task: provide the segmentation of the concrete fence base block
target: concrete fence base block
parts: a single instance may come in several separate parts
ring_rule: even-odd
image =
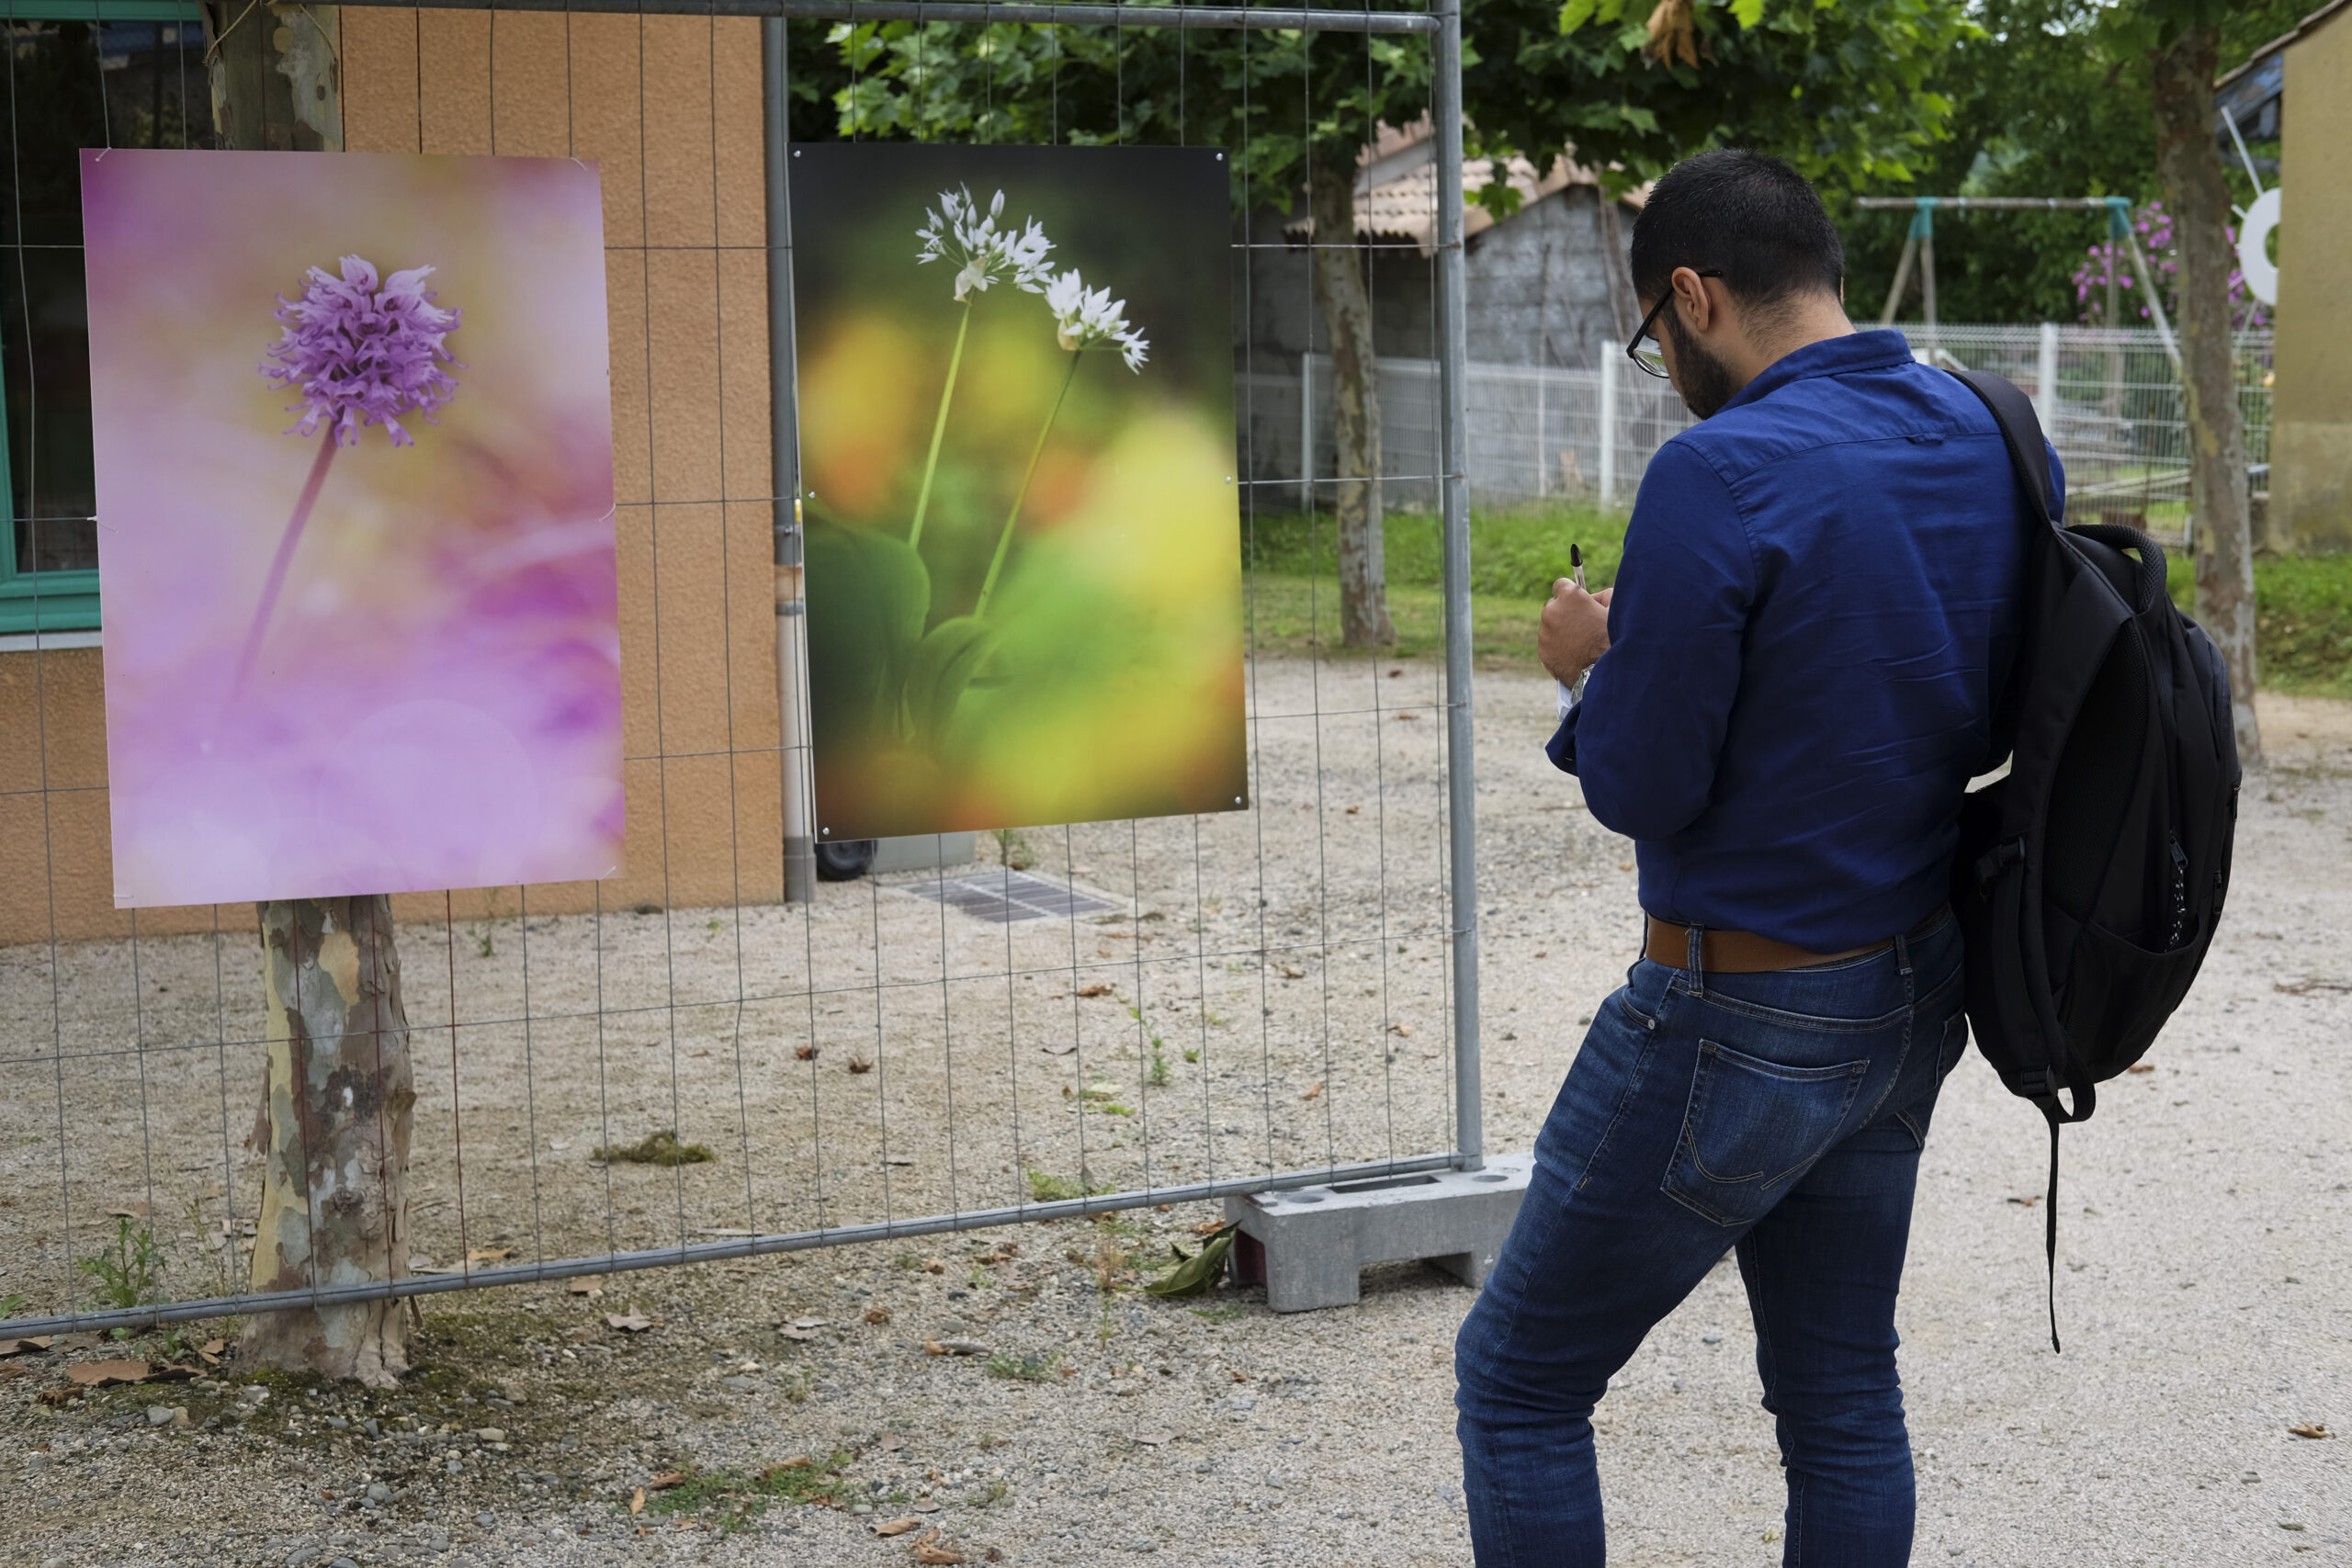
[[[1513,1224],[1532,1172],[1532,1155],[1492,1157],[1481,1170],[1419,1173],[1229,1197],[1225,1213],[1242,1232],[1230,1256],[1238,1282],[1266,1284],[1270,1309],[1280,1314],[1358,1302],[1361,1269],[1373,1263],[1414,1259],[1433,1262],[1474,1287],[1483,1285]]]

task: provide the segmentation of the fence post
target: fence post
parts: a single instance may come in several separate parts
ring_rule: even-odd
[[[805,615],[802,537],[800,529],[787,178],[788,98],[786,21],[779,16],[762,18],[765,231],[770,371],[773,521],[785,887],[786,903],[811,903],[815,896],[815,863],[808,773]]]
[[[1602,505],[1613,505],[1616,495],[1616,432],[1618,420],[1619,376],[1619,357],[1615,353],[1604,352],[1600,359],[1598,431],[1598,488]]]
[[[1536,396],[1534,449],[1538,498],[1548,498],[1548,467],[1546,461],[1546,424],[1548,374],[1545,367],[1538,366],[1535,378]]]
[[[1432,99],[1437,135],[1437,303],[1439,308],[1440,436],[1439,486],[1443,530],[1443,586],[1445,607],[1448,813],[1454,1028],[1456,1152],[1463,1169],[1478,1169],[1484,1165],[1479,1037],[1477,918],[1472,695],[1472,617],[1466,465],[1466,301],[1462,172],[1464,130],[1461,78],[1462,31],[1459,0],[1442,0]]]
[[[2040,322],[2035,400],[2037,416],[2046,437],[2055,446],[2058,434],[2057,424],[2058,328],[2054,321]]]
[[[1315,463],[1315,433],[1313,390],[1313,355],[1311,349],[1303,351],[1300,357],[1300,426],[1301,454],[1299,502],[1302,513],[1311,511],[1314,499]]]

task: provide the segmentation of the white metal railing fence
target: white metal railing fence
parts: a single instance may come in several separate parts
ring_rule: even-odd
[[[2043,325],[1938,325],[1932,344],[1924,327],[1905,327],[1917,355],[1948,367],[1996,370],[2030,392],[2065,468],[2070,500],[2079,517],[2095,513],[2133,519],[2176,536],[2185,531],[2188,443],[2180,386],[2155,330]],[[1472,364],[1467,377],[1468,478],[1474,496],[1483,503],[1510,505],[1561,500],[1628,506],[1657,446],[1693,422],[1670,387],[1612,355],[1597,367],[1566,368]],[[1260,366],[1242,377],[1254,479],[1294,482],[1302,507],[1318,486],[1325,505],[1337,475],[1329,357],[1302,355],[1286,368]],[[1385,472],[1393,502],[1426,505],[1434,496],[1437,380],[1432,361],[1385,357],[1377,362]],[[2256,490],[2263,489],[2269,447],[2271,333],[2266,330],[2239,336],[2239,392]]]

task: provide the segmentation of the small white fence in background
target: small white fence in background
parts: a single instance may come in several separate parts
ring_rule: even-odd
[[[2065,467],[2071,510],[2079,521],[2098,513],[2144,524],[2177,538],[2185,533],[2188,447],[2181,389],[2159,334],[2152,329],[2101,329],[2046,323],[2022,326],[1940,325],[1903,327],[1923,361],[1999,372],[2029,391]],[[1692,421],[1669,386],[1612,355],[1597,367],[1566,368],[1472,364],[1467,385],[1469,486],[1483,505],[1517,505],[1559,500],[1629,506],[1652,454]],[[1330,358],[1306,355],[1283,369],[1257,368],[1240,377],[1240,412],[1253,460],[1252,479],[1267,485],[1289,480],[1295,505],[1329,504],[1335,474]],[[1376,362],[1383,428],[1383,466],[1392,503],[1435,503],[1437,378],[1432,361],[1385,357]],[[2239,392],[2255,491],[2266,490],[2271,405],[2271,333],[2267,330],[2239,334]],[[1268,489],[1266,505],[1283,505],[1284,489]]]

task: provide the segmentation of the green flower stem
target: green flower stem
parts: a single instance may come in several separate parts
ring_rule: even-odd
[[[958,376],[971,314],[972,301],[968,298],[966,301],[935,420],[925,467],[915,506],[909,541],[910,547],[919,546],[949,412]]]
[[[1080,364],[1080,351],[1074,351],[1063,381],[1035,445],[1021,484],[1001,533],[972,614],[977,618],[984,615],[1006,556],[1022,507],[1048,436]]]

